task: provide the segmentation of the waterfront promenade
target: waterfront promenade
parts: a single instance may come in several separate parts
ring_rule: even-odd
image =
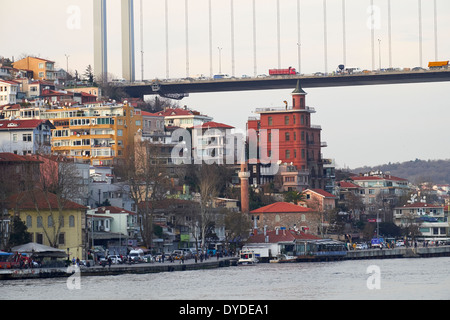
[[[182,264],[180,260],[159,262],[131,264],[113,264],[110,266],[95,266],[87,267],[83,266],[76,268],[73,266],[57,268],[42,268],[22,269],[0,270],[0,280],[26,279],[35,278],[67,277],[76,272],[80,272],[81,276],[101,276],[127,274],[138,274],[181,271],[208,269],[227,267],[235,265],[238,259],[235,257],[226,257],[217,259],[215,256],[214,258],[197,262],[193,259],[184,260]]]
[[[85,267],[83,266],[76,269],[72,266],[63,268],[42,268],[24,269],[0,270],[0,280],[28,279],[39,278],[67,277],[77,272],[82,276],[106,276],[126,274],[139,274],[180,271],[210,269],[228,267],[237,265],[238,257],[226,257],[218,259],[215,257],[201,262],[193,259],[186,260],[182,263],[178,260],[171,262],[171,261],[133,264],[114,264],[105,267],[99,266]],[[339,260],[387,259],[406,258],[415,258],[446,257],[450,256],[450,246],[441,246],[437,247],[417,247],[386,249],[379,249],[357,250],[348,251],[346,255]],[[297,262],[330,261],[336,259],[317,259],[305,260],[301,259]]]

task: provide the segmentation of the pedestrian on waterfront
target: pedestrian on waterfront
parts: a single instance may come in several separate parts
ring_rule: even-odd
[[[194,256],[195,263],[197,263],[197,260],[198,258],[196,253]]]
[[[109,255],[108,257],[108,261],[109,269],[111,267],[112,261],[111,257]]]
[[[164,251],[163,253],[162,251],[161,260],[162,258],[162,263],[164,263],[165,257]]]
[[[219,256],[220,256],[218,251],[217,253],[216,251],[216,256],[218,261],[219,260]]]

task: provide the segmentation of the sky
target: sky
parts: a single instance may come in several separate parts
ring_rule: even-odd
[[[186,54],[185,0],[168,0],[168,65],[166,59],[165,0],[143,0],[143,48],[140,41],[140,0],[135,0],[136,79],[140,80],[142,60],[145,79],[156,79],[192,77],[222,72],[237,77],[258,74],[267,74],[270,68],[293,66],[305,74],[328,71],[332,72],[345,60],[347,66],[365,69],[392,67],[409,68],[427,65],[429,61],[450,59],[450,0],[437,0],[437,53],[435,49],[434,0],[421,0],[423,22],[419,25],[419,0],[391,0],[391,60],[389,55],[388,18],[388,0],[345,0],[346,51],[344,56],[342,0],[326,0],[326,43],[324,29],[324,0],[300,0],[300,42],[298,41],[297,0],[279,0],[279,39],[277,24],[277,0],[256,0],[256,67],[254,63],[253,20],[252,0],[233,0],[234,37],[231,31],[231,0],[211,0],[212,53],[210,57],[208,0],[188,0],[188,60]],[[315,107],[312,123],[322,126],[322,140],[327,142],[328,147],[323,149],[323,157],[335,159],[337,167],[350,167],[371,166],[420,159],[450,159],[450,83],[409,84],[323,88],[307,88],[307,105]],[[0,24],[3,31],[0,55],[16,59],[27,54],[55,61],[58,67],[83,73],[87,66],[93,64],[93,17],[91,0],[23,0],[2,2],[2,11],[16,14],[3,14]],[[215,121],[225,123],[243,129],[248,118],[257,107],[284,107],[283,100],[290,100],[290,90],[277,90],[192,94],[178,103],[214,117]],[[121,77],[120,0],[108,0],[108,70],[114,77]],[[419,30],[422,38],[422,61],[420,61]],[[301,58],[299,64],[298,43],[301,49]],[[371,24],[372,1],[374,18]],[[374,43],[372,52],[372,27]]]

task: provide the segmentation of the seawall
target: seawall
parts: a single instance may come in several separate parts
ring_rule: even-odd
[[[411,247],[407,248],[403,247],[402,248],[386,249],[378,250],[380,249],[362,250],[348,251],[345,259],[349,260],[358,259],[373,259],[396,258],[414,258],[437,257],[450,256],[450,246],[442,246],[440,247],[426,247],[428,248],[418,247],[417,248]]]
[[[192,259],[182,264],[178,262],[168,263],[147,263],[128,265],[115,265],[103,267],[99,266],[91,267],[82,267],[78,269],[81,276],[111,276],[125,274],[138,274],[182,271],[208,269],[227,267],[237,264],[237,258],[223,258],[218,260],[212,259],[203,262],[195,263]],[[31,279],[44,278],[68,277],[75,273],[74,268],[45,268],[23,269],[0,270],[0,280]]]

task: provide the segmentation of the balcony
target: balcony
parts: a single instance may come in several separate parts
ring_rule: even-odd
[[[290,111],[294,110],[292,106],[286,106],[284,107],[275,107],[261,108],[257,108],[255,109],[255,113],[260,113],[277,112]],[[311,113],[315,113],[316,112],[314,107],[312,107],[306,106],[305,109],[294,109],[304,111]]]

